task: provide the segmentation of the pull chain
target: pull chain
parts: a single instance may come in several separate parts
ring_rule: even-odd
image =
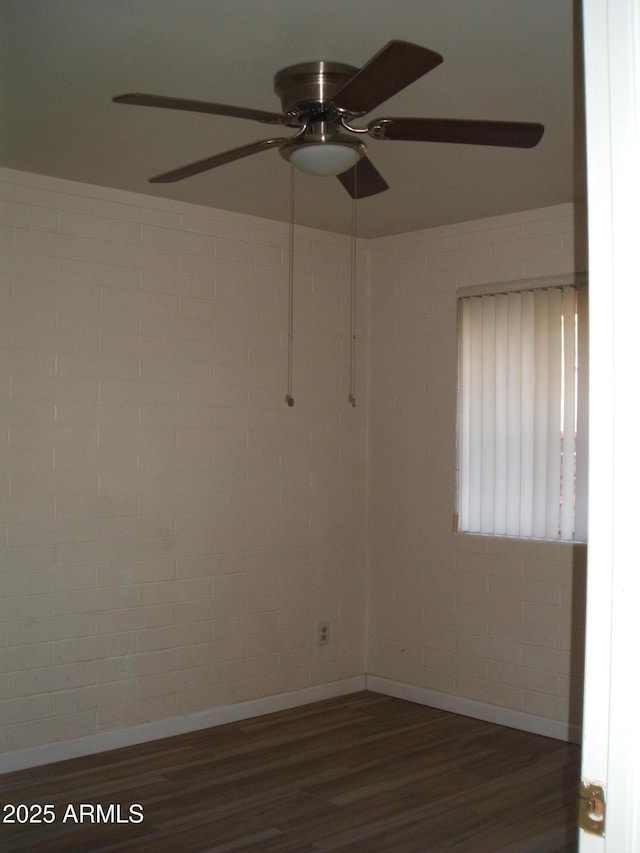
[[[357,181],[358,169],[356,164],[354,172],[354,192],[352,200],[351,239],[350,289],[350,311],[351,315],[350,328],[350,384],[349,401],[352,407],[356,407],[356,304],[357,300],[356,283],[356,277],[357,269],[356,265],[357,247],[356,243],[357,221]]]
[[[293,407],[295,402],[292,394],[293,374],[293,310],[294,266],[294,236],[295,192],[295,168],[291,164],[290,179],[290,211],[289,234],[289,278],[288,309],[288,354],[287,377],[287,393],[285,399],[288,406]]]

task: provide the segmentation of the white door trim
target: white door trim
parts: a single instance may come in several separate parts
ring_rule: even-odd
[[[589,200],[590,368],[589,541],[587,597],[587,625],[582,778],[604,783],[606,796],[606,830],[604,839],[581,831],[580,853],[619,853],[640,849],[640,811],[638,711],[638,627],[640,623],[640,565],[637,534],[640,479],[640,448],[637,413],[640,383],[640,0],[583,0]]]

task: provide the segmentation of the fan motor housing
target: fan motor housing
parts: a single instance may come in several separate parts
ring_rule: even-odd
[[[282,111],[290,118],[307,118],[315,113],[322,113],[327,105],[358,69],[348,64],[322,61],[314,61],[289,66],[276,73],[274,80],[274,89],[281,101]]]

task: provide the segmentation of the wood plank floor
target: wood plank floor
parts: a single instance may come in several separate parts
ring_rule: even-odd
[[[0,803],[52,805],[56,820],[48,824],[0,824],[0,850],[57,853],[98,853],[111,850],[160,853],[248,851],[259,853],[306,853],[344,849],[363,853],[429,851],[464,853],[546,853],[577,850],[575,815],[579,765],[579,747],[364,691],[299,708],[150,743],[0,776]],[[91,823],[99,803],[107,823]],[[136,824],[139,812],[130,805],[141,804],[144,818]],[[80,804],[85,804],[84,820],[79,824]]]

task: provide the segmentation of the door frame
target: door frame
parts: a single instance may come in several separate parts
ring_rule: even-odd
[[[620,853],[640,849],[640,743],[638,715],[638,628],[640,624],[640,565],[637,536],[640,476],[640,444],[636,411],[640,392],[640,43],[640,0],[583,0],[587,152],[590,309],[589,503],[586,647],[582,779],[604,784],[606,804],[605,837],[580,831],[580,853]]]

